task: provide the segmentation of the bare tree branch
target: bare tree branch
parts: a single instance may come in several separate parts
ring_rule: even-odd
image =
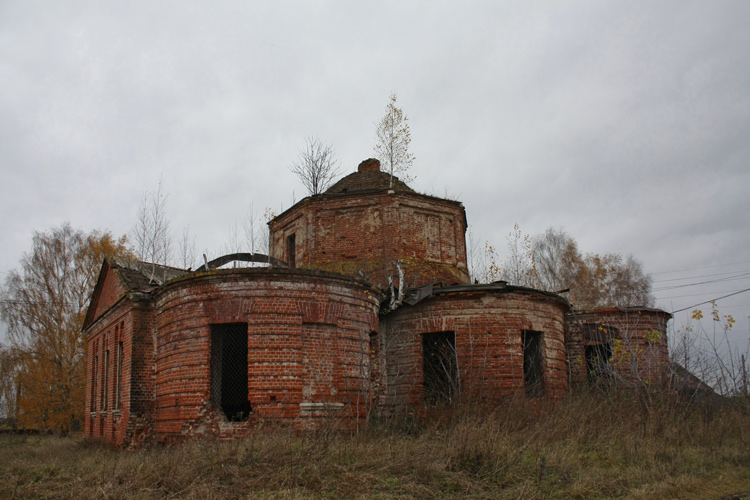
[[[164,188],[163,177],[159,182],[157,192],[146,194],[139,208],[136,225],[132,233],[135,246],[135,254],[139,260],[152,264],[151,279],[155,278],[157,264],[166,266],[171,263],[173,247],[169,220],[166,213],[166,205],[167,195]]]
[[[334,179],[340,175],[338,163],[335,159],[332,147],[324,144],[317,137],[308,137],[305,146],[299,153],[298,160],[290,166],[290,170],[299,178],[309,195],[316,195],[325,191],[332,183]]]

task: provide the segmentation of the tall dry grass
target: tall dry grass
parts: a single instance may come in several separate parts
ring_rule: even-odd
[[[511,401],[491,412],[481,413],[464,409],[447,411],[427,424],[391,421],[373,425],[368,432],[358,435],[334,433],[297,434],[289,430],[260,430],[247,440],[228,442],[194,441],[172,446],[155,446],[133,452],[125,452],[82,439],[41,436],[4,436],[0,438],[0,498],[207,499],[274,498],[523,498],[528,499],[569,498],[592,499],[619,498],[671,498],[700,499],[750,498],[750,417],[747,404],[688,408],[669,403],[647,406],[633,397],[608,398],[578,393],[561,402],[530,405],[525,400]]]

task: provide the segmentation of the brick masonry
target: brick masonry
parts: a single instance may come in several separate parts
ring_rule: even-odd
[[[154,432],[161,437],[176,437],[188,434],[211,434],[223,437],[245,432],[257,420],[288,420],[299,426],[307,425],[302,420],[324,416],[326,412],[345,404],[337,416],[342,419],[356,417],[357,401],[363,406],[364,387],[359,373],[369,365],[369,335],[377,326],[377,294],[365,284],[318,273],[257,269],[219,271],[179,281],[164,287],[157,296],[156,377]],[[210,326],[225,323],[248,323],[248,399],[252,406],[252,419],[246,423],[225,423],[210,404]]]
[[[357,183],[361,190],[329,193],[305,198],[270,222],[271,256],[286,262],[294,262],[296,267],[332,271],[365,279],[378,288],[387,286],[389,277],[398,277],[396,263],[400,261],[404,269],[407,286],[415,286],[440,280],[447,285],[469,282],[466,260],[465,234],[467,227],[464,207],[460,202],[423,195],[404,190],[370,187],[366,184]],[[293,235],[295,256],[290,256],[289,239]]]
[[[381,320],[382,343],[380,349],[385,359],[387,370],[384,405],[394,408],[424,408],[423,389],[423,364],[422,335],[434,332],[454,331],[461,403],[471,405],[497,405],[507,397],[524,393],[524,362],[522,338],[523,331],[541,331],[544,374],[544,394],[551,397],[561,397],[568,389],[567,365],[563,318],[569,307],[568,303],[558,296],[524,288],[497,284],[463,288],[453,292],[450,287],[412,307],[404,306]]]
[[[334,415],[337,425],[351,426],[369,410],[368,378],[361,375],[370,371],[370,333],[377,329],[378,293],[363,282],[325,272],[260,268],[195,273],[166,284],[147,298],[138,296],[118,301],[89,328],[87,408],[90,416],[86,423],[86,434],[131,447],[145,440],[167,441],[188,436],[210,435],[221,438],[239,437],[261,421],[286,422],[301,428],[316,426],[315,422]],[[211,402],[211,325],[245,322],[248,326],[248,400],[252,406],[252,415],[246,422],[230,422]],[[122,404],[116,409],[116,364],[110,361],[106,377],[103,361],[109,349],[111,361],[119,339],[123,339]]]
[[[260,425],[287,424],[303,430],[325,425],[354,427],[374,413],[408,412],[427,415],[434,403],[425,387],[438,382],[426,380],[426,371],[431,354],[428,339],[450,347],[450,401],[470,405],[496,406],[514,395],[562,397],[572,385],[585,385],[589,379],[584,356],[594,327],[617,334],[613,362],[622,378],[652,384],[665,378],[667,364],[666,325],[671,315],[654,309],[614,309],[570,313],[568,302],[559,295],[500,283],[470,286],[466,264],[466,216],[460,202],[417,194],[406,185],[380,171],[376,160],[368,160],[322,195],[307,197],[270,222],[270,255],[295,266],[234,269],[194,272],[137,263],[105,261],[83,326],[88,340],[85,434],[125,447],[197,436],[227,439],[244,436]],[[406,287],[434,286],[420,301],[409,300],[391,312],[387,291],[390,277],[398,287],[398,265],[402,267]],[[247,358],[221,346],[232,325],[239,325],[243,352],[246,330]],[[239,361],[241,383],[225,389],[223,365]],[[239,412],[221,397],[239,386]],[[524,337],[536,339],[533,348],[524,346]]]
[[[586,346],[608,344],[612,351],[612,357],[607,366],[608,376],[613,377],[612,381],[639,387],[655,387],[668,381],[669,359],[667,340],[667,322],[672,318],[670,314],[658,309],[633,307],[631,308],[613,308],[588,311],[575,311],[566,316],[567,350],[570,361],[570,380],[573,385],[586,385],[590,380],[586,364]]]
[[[148,298],[135,296],[115,302],[88,331],[86,408],[88,417],[85,422],[85,432],[87,436],[102,438],[118,445],[135,445],[149,437],[151,432],[153,409],[154,368],[152,305]],[[122,344],[122,367],[118,369],[118,357]]]

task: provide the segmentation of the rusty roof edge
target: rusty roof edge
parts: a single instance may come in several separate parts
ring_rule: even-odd
[[[658,308],[643,306],[617,306],[613,307],[606,307],[593,309],[573,310],[568,314],[575,315],[602,314],[617,312],[629,313],[632,312],[645,312],[661,314],[670,318],[674,317],[671,313]]]
[[[270,275],[274,274],[292,277],[297,276],[317,277],[345,282],[349,284],[354,284],[375,292],[380,295],[382,293],[371,284],[363,279],[357,278],[342,274],[326,271],[298,268],[266,267],[248,267],[244,268],[200,270],[190,272],[174,278],[165,282],[160,286],[149,292],[153,295],[159,294],[164,289],[181,282],[195,279],[217,277],[231,275]]]
[[[367,195],[385,194],[388,195],[389,188],[373,188],[369,189],[349,192],[325,193],[308,196],[302,199],[270,220],[267,224],[271,224],[287,216],[299,206],[312,202],[317,203],[327,198],[348,197]],[[397,191],[391,195],[400,196],[406,196],[424,198],[444,202],[465,208],[463,202],[420,193],[415,191],[411,192]]]
[[[357,285],[373,293],[373,298],[380,304],[383,293],[368,282],[364,280],[333,272],[295,268],[253,267],[248,268],[226,269],[213,269],[206,271],[192,271],[173,278],[160,285],[151,287],[147,290],[127,290],[113,303],[81,330],[85,335],[114,310],[125,300],[134,301],[140,299],[150,300],[166,289],[178,283],[194,279],[217,277],[229,275],[248,275],[279,274],[287,276],[302,275],[310,277],[316,277],[340,281],[353,285]]]
[[[445,295],[453,293],[474,293],[483,292],[508,293],[517,292],[541,295],[555,300],[570,308],[571,304],[566,298],[556,293],[532,288],[514,285],[510,285],[502,281],[486,284],[473,284],[451,285],[439,287],[434,287],[430,296]],[[421,289],[421,288],[410,289],[410,294]]]

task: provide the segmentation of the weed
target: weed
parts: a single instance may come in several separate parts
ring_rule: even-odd
[[[510,401],[495,412],[478,415],[461,409],[434,425],[424,424],[407,432],[381,425],[356,435],[341,433],[299,434],[281,428],[259,432],[244,440],[225,442],[194,440],[171,446],[157,446],[132,452],[120,451],[99,442],[72,437],[0,435],[0,498],[219,499],[270,498],[613,498],[750,498],[750,421],[746,404],[707,408],[693,405],[688,407],[672,404],[642,408],[636,398],[609,398],[577,393],[556,404],[528,405],[524,399]]]

